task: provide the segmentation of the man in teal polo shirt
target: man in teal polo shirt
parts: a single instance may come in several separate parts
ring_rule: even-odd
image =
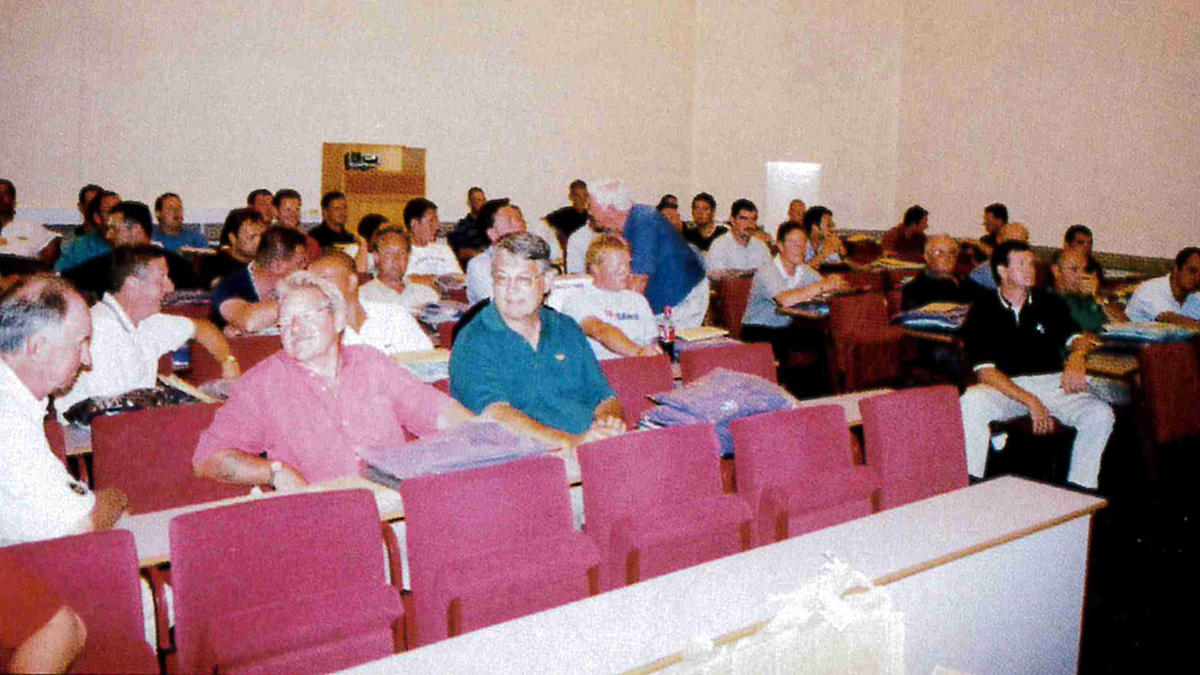
[[[458,334],[450,360],[451,394],[473,412],[499,421],[514,430],[558,447],[571,448],[585,442],[611,437],[625,432],[621,408],[596,360],[583,331],[573,319],[543,305],[544,298],[551,285],[549,247],[540,237],[525,232],[506,235],[493,244],[492,278],[494,286],[492,302],[476,315]]]

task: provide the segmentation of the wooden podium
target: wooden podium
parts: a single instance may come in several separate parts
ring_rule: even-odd
[[[369,213],[384,214],[393,224],[403,224],[403,208],[410,199],[425,196],[425,149],[404,146],[352,143],[324,143],[322,151],[322,172],[321,189],[322,195],[335,189],[346,194],[349,208],[348,228],[355,231],[360,218]],[[377,156],[377,164],[367,169],[347,168],[346,156],[350,153]]]

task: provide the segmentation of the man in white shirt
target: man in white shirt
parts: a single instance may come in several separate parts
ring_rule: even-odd
[[[731,236],[721,237],[713,242],[705,258],[706,267],[710,276],[732,271],[755,270],[771,260],[770,251],[762,239],[767,236],[757,225],[758,212],[754,203],[746,199],[738,199],[731,205]]]
[[[521,211],[506,198],[489,200],[480,208],[477,218],[478,224],[492,243],[511,233],[522,233],[526,231],[526,224]],[[492,298],[493,284],[491,274],[493,248],[489,246],[487,250],[471,259],[467,268],[466,288],[468,303],[473,305],[482,300]]]
[[[593,219],[589,219],[586,227],[581,227],[571,234],[568,240],[565,260],[566,272],[570,274],[578,274],[586,272],[586,252],[594,239],[604,233],[604,229]]]
[[[89,345],[91,330],[87,307],[81,296],[61,279],[47,275],[33,275],[0,294],[0,427],[4,435],[0,450],[0,546],[110,528],[127,508],[127,496],[117,488],[106,488],[93,493],[84,485],[75,481],[49,447],[43,425],[49,395],[70,386],[80,368],[90,362]]]
[[[346,305],[346,323],[341,342],[346,346],[360,344],[371,346],[388,355],[405,352],[431,350],[433,345],[430,339],[422,330],[410,313],[401,304],[385,302],[379,303],[360,298],[355,260],[343,252],[332,250],[324,253],[307,268],[314,275],[332,282],[340,290]]]
[[[572,291],[564,300],[561,311],[579,322],[598,360],[625,356],[648,356],[662,353],[656,342],[657,328],[654,314],[644,296],[629,289],[631,277],[629,244],[615,235],[602,234],[594,240],[587,250],[587,271],[592,275],[593,285]]]
[[[1169,275],[1144,282],[1137,287],[1126,307],[1126,314],[1131,321],[1138,322],[1154,321],[1172,323],[1200,329],[1200,305],[1193,296],[1200,287],[1200,248],[1186,247],[1176,256],[1174,268]]]
[[[114,250],[111,274],[113,292],[105,294],[92,308],[91,369],[81,373],[71,390],[57,400],[56,407],[60,415],[78,402],[91,397],[118,395],[135,389],[155,387],[158,362],[162,355],[185,346],[193,338],[222,365],[222,377],[235,378],[240,375],[239,365],[221,331],[209,321],[161,313],[162,299],[175,289],[168,275],[163,249],[150,245],[120,246]]]
[[[446,242],[436,240],[439,224],[437,207],[431,200],[416,197],[405,205],[403,216],[412,238],[408,269],[408,280],[418,283],[432,284],[437,276],[445,274],[461,274],[462,270],[452,250]]]
[[[15,184],[6,179],[0,179],[0,254],[4,254],[29,258],[38,258],[47,253],[47,246],[59,236],[39,224],[15,220],[16,196]],[[54,262],[50,259],[47,264]]]
[[[372,246],[375,257],[375,278],[362,286],[359,292],[360,299],[378,303],[392,303],[401,305],[410,312],[421,306],[439,301],[439,294],[430,285],[415,283],[406,283],[405,277],[408,266],[411,247],[411,242],[407,233],[397,227],[386,227],[377,233],[373,240]]]

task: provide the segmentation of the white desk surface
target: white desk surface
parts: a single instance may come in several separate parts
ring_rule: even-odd
[[[558,672],[620,672],[642,667],[679,651],[697,636],[715,637],[739,630],[771,616],[770,598],[790,591],[818,573],[828,554],[838,557],[882,586],[1007,543],[1019,543],[1031,534],[1092,514],[1106,503],[1103,499],[1018,478],[1003,477],[785,541],[721,559],[350,669],[350,673],[431,672],[547,673]]]
[[[878,389],[867,390],[803,400],[799,401],[799,407],[810,407],[824,405],[839,405],[844,409],[848,424],[852,426],[861,424],[862,420],[858,403],[864,399],[883,394],[896,391],[890,388],[880,388]]]

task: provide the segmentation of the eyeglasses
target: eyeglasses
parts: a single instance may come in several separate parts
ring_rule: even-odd
[[[281,314],[279,320],[278,324],[281,329],[296,325],[298,323],[302,325],[311,325],[316,324],[324,320],[325,316],[333,312],[332,305],[327,304],[317,309],[304,312],[297,312],[285,315]]]
[[[541,275],[518,275],[513,277],[503,276],[493,276],[493,283],[495,287],[502,288],[515,288],[521,290],[526,290],[531,288],[535,282],[541,279]]]

